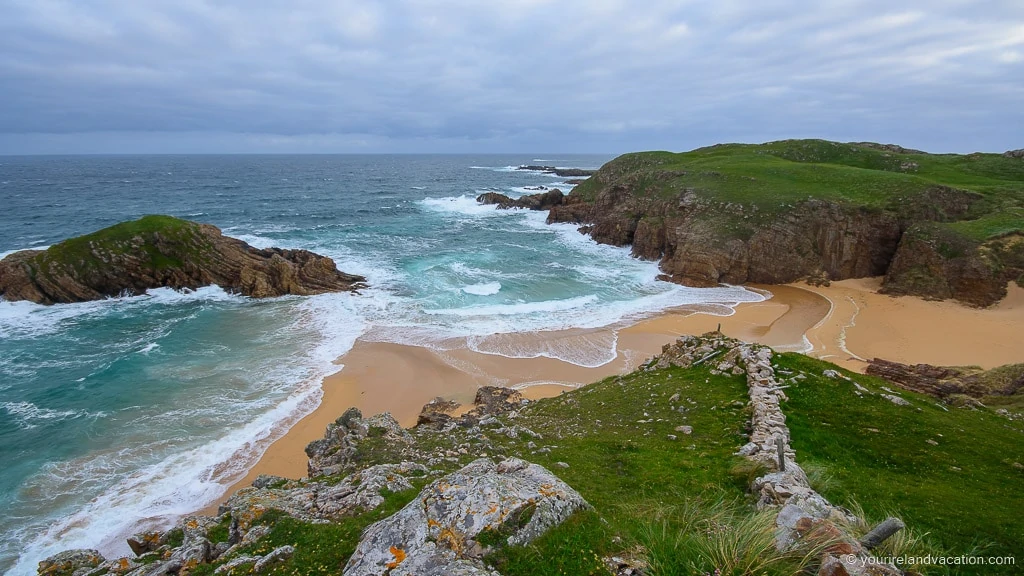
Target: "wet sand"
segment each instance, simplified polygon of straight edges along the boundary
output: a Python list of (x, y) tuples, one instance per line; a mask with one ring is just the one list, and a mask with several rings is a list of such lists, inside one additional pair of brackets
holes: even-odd
[[(763, 343), (784, 351), (801, 351), (862, 372), (867, 359), (877, 356), (906, 363), (969, 364), (991, 367), (1024, 360), (1024, 341), (1018, 336), (1024, 326), (1024, 289), (1012, 285), (1009, 296), (996, 307), (983, 310), (968, 308), (952, 302), (932, 302), (910, 297), (891, 297), (874, 293), (881, 279), (839, 281), (822, 288), (799, 284), (780, 286), (749, 286), (773, 296), (764, 302), (740, 304), (731, 316), (710, 315), (708, 307), (682, 307), (629, 325), (590, 330), (571, 330), (495, 336), (475, 343), (477, 349), (580, 351), (602, 352), (614, 344), (617, 354), (613, 360), (590, 368), (548, 357), (512, 358), (470, 350), (464, 342), (449, 343), (445, 350), (360, 340), (340, 361), (345, 368), (323, 381), (324, 395), (320, 406), (274, 443), (247, 476), (230, 487), (227, 494), (247, 485), (260, 473), (300, 479), (306, 472), (305, 444), (322, 437), (326, 426), (353, 405), (367, 415), (390, 411), (403, 426), (413, 426), (423, 404), (438, 396), (465, 404), (472, 402), (476, 389), (486, 384), (520, 388), (528, 398), (550, 397), (608, 376), (629, 372), (681, 334), (700, 334), (720, 328), (727, 336)], [(203, 511), (215, 513), (216, 504)]]

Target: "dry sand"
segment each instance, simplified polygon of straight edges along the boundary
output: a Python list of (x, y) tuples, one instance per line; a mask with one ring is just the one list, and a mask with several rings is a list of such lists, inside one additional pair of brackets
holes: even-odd
[(929, 301), (907, 296), (894, 297), (876, 294), (882, 278), (841, 280), (826, 288), (798, 286), (828, 298), (833, 306), (827, 318), (808, 332), (807, 338), (814, 347), (810, 354), (862, 372), (867, 360), (877, 357), (910, 364), (923, 363), (938, 365), (975, 365), (987, 368), (1024, 361), (1024, 289), (1014, 284), (1009, 284), (1007, 297), (993, 307), (986, 309), (970, 308), (951, 301)]
[[(995, 308), (980, 310), (949, 302), (932, 302), (910, 297), (890, 297), (874, 293), (881, 279), (835, 281), (829, 288), (800, 285), (749, 287), (773, 294), (770, 300), (739, 305), (731, 316), (718, 316), (696, 307), (674, 309), (625, 327), (495, 336), (479, 345), (506, 349), (542, 344), (550, 350), (599, 350), (615, 344), (618, 354), (614, 360), (591, 369), (548, 357), (514, 358), (476, 352), (456, 343), (441, 351), (416, 346), (360, 341), (339, 361), (345, 368), (323, 381), (324, 395), (320, 406), (273, 444), (247, 476), (229, 488), (227, 494), (251, 483), (258, 473), (298, 478), (306, 474), (305, 444), (322, 437), (326, 426), (353, 405), (367, 415), (390, 411), (403, 426), (413, 426), (423, 404), (438, 396), (464, 403), (471, 402), (478, 387), (490, 384), (521, 388), (528, 398), (548, 397), (611, 375), (629, 372), (681, 334), (699, 334), (720, 328), (726, 335), (769, 345), (780, 350), (799, 350), (855, 370), (864, 370), (866, 360), (876, 356), (900, 362), (992, 366), (1024, 361), (1024, 289), (1012, 285), (1008, 297)], [(215, 504), (203, 512), (215, 512)]]

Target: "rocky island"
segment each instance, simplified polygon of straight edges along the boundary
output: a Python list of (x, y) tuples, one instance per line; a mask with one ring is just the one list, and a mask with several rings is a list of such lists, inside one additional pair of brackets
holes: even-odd
[(331, 259), (305, 250), (257, 249), (240, 240), (224, 236), (218, 228), (168, 216), (151, 215), (59, 243), (45, 250), (27, 250), (12, 254), (0, 261), (0, 297), (8, 301), (25, 300), (41, 304), (81, 302), (125, 295), (139, 295), (152, 288), (194, 289), (215, 284), (228, 291), (257, 298), (355, 290), (366, 278), (339, 272)]
[(622, 155), (608, 163), (553, 206), (550, 198), (480, 199), (499, 206), (549, 209), (548, 222), (573, 223), (600, 243), (631, 247), (635, 257), (659, 261), (665, 279), (693, 286), (752, 283), (779, 284), (806, 279), (815, 282), (884, 275), (882, 292), (940, 299), (952, 298), (974, 306), (989, 306), (1005, 296), (1008, 281), (1024, 282), (1024, 163), (1019, 154), (930, 154), (893, 145), (802, 140), (788, 140), (757, 145), (723, 144), (682, 153), (646, 152)]

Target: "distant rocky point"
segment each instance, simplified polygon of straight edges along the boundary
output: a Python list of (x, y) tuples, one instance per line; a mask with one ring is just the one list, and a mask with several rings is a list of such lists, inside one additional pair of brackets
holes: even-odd
[(152, 288), (194, 289), (215, 284), (228, 291), (257, 298), (291, 295), (308, 295), (357, 289), (365, 281), (365, 277), (339, 272), (332, 259), (305, 250), (257, 249), (240, 240), (224, 236), (218, 228), (168, 216), (150, 215), (137, 220), (123, 223), (83, 236), (63, 241), (45, 250), (27, 250), (12, 254), (0, 261), (0, 297), (8, 301), (25, 300), (41, 304), (81, 302), (125, 295), (139, 295)]
[(516, 170), (541, 172), (546, 173), (553, 174), (560, 177), (582, 177), (591, 176), (598, 171), (593, 170), (574, 168), (560, 168), (552, 166), (534, 165), (520, 165)]

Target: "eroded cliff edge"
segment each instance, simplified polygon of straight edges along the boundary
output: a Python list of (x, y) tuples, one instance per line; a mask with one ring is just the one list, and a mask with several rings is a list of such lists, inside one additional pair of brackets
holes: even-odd
[(217, 227), (165, 216), (151, 215), (59, 243), (47, 249), (17, 252), (0, 261), (0, 297), (9, 301), (26, 300), (41, 304), (81, 302), (124, 295), (139, 295), (152, 288), (194, 289), (215, 284), (228, 291), (259, 298), (287, 295), (305, 295), (354, 290), (365, 281), (364, 277), (339, 272), (332, 259), (305, 250), (257, 249), (240, 240), (224, 236)]
[(1024, 282), (1024, 160), (1001, 154), (935, 155), (888, 145), (866, 143), (846, 144), (814, 140), (794, 140), (755, 145), (719, 145), (684, 153), (650, 152), (623, 155), (605, 165), (549, 211), (548, 221), (578, 224), (598, 242), (619, 246), (631, 245), (635, 257), (659, 261), (666, 279), (697, 287), (723, 283), (786, 283), (805, 279), (821, 281), (884, 275), (883, 292), (944, 299), (953, 298), (970, 305), (987, 306), (1003, 298), (1008, 281)]

